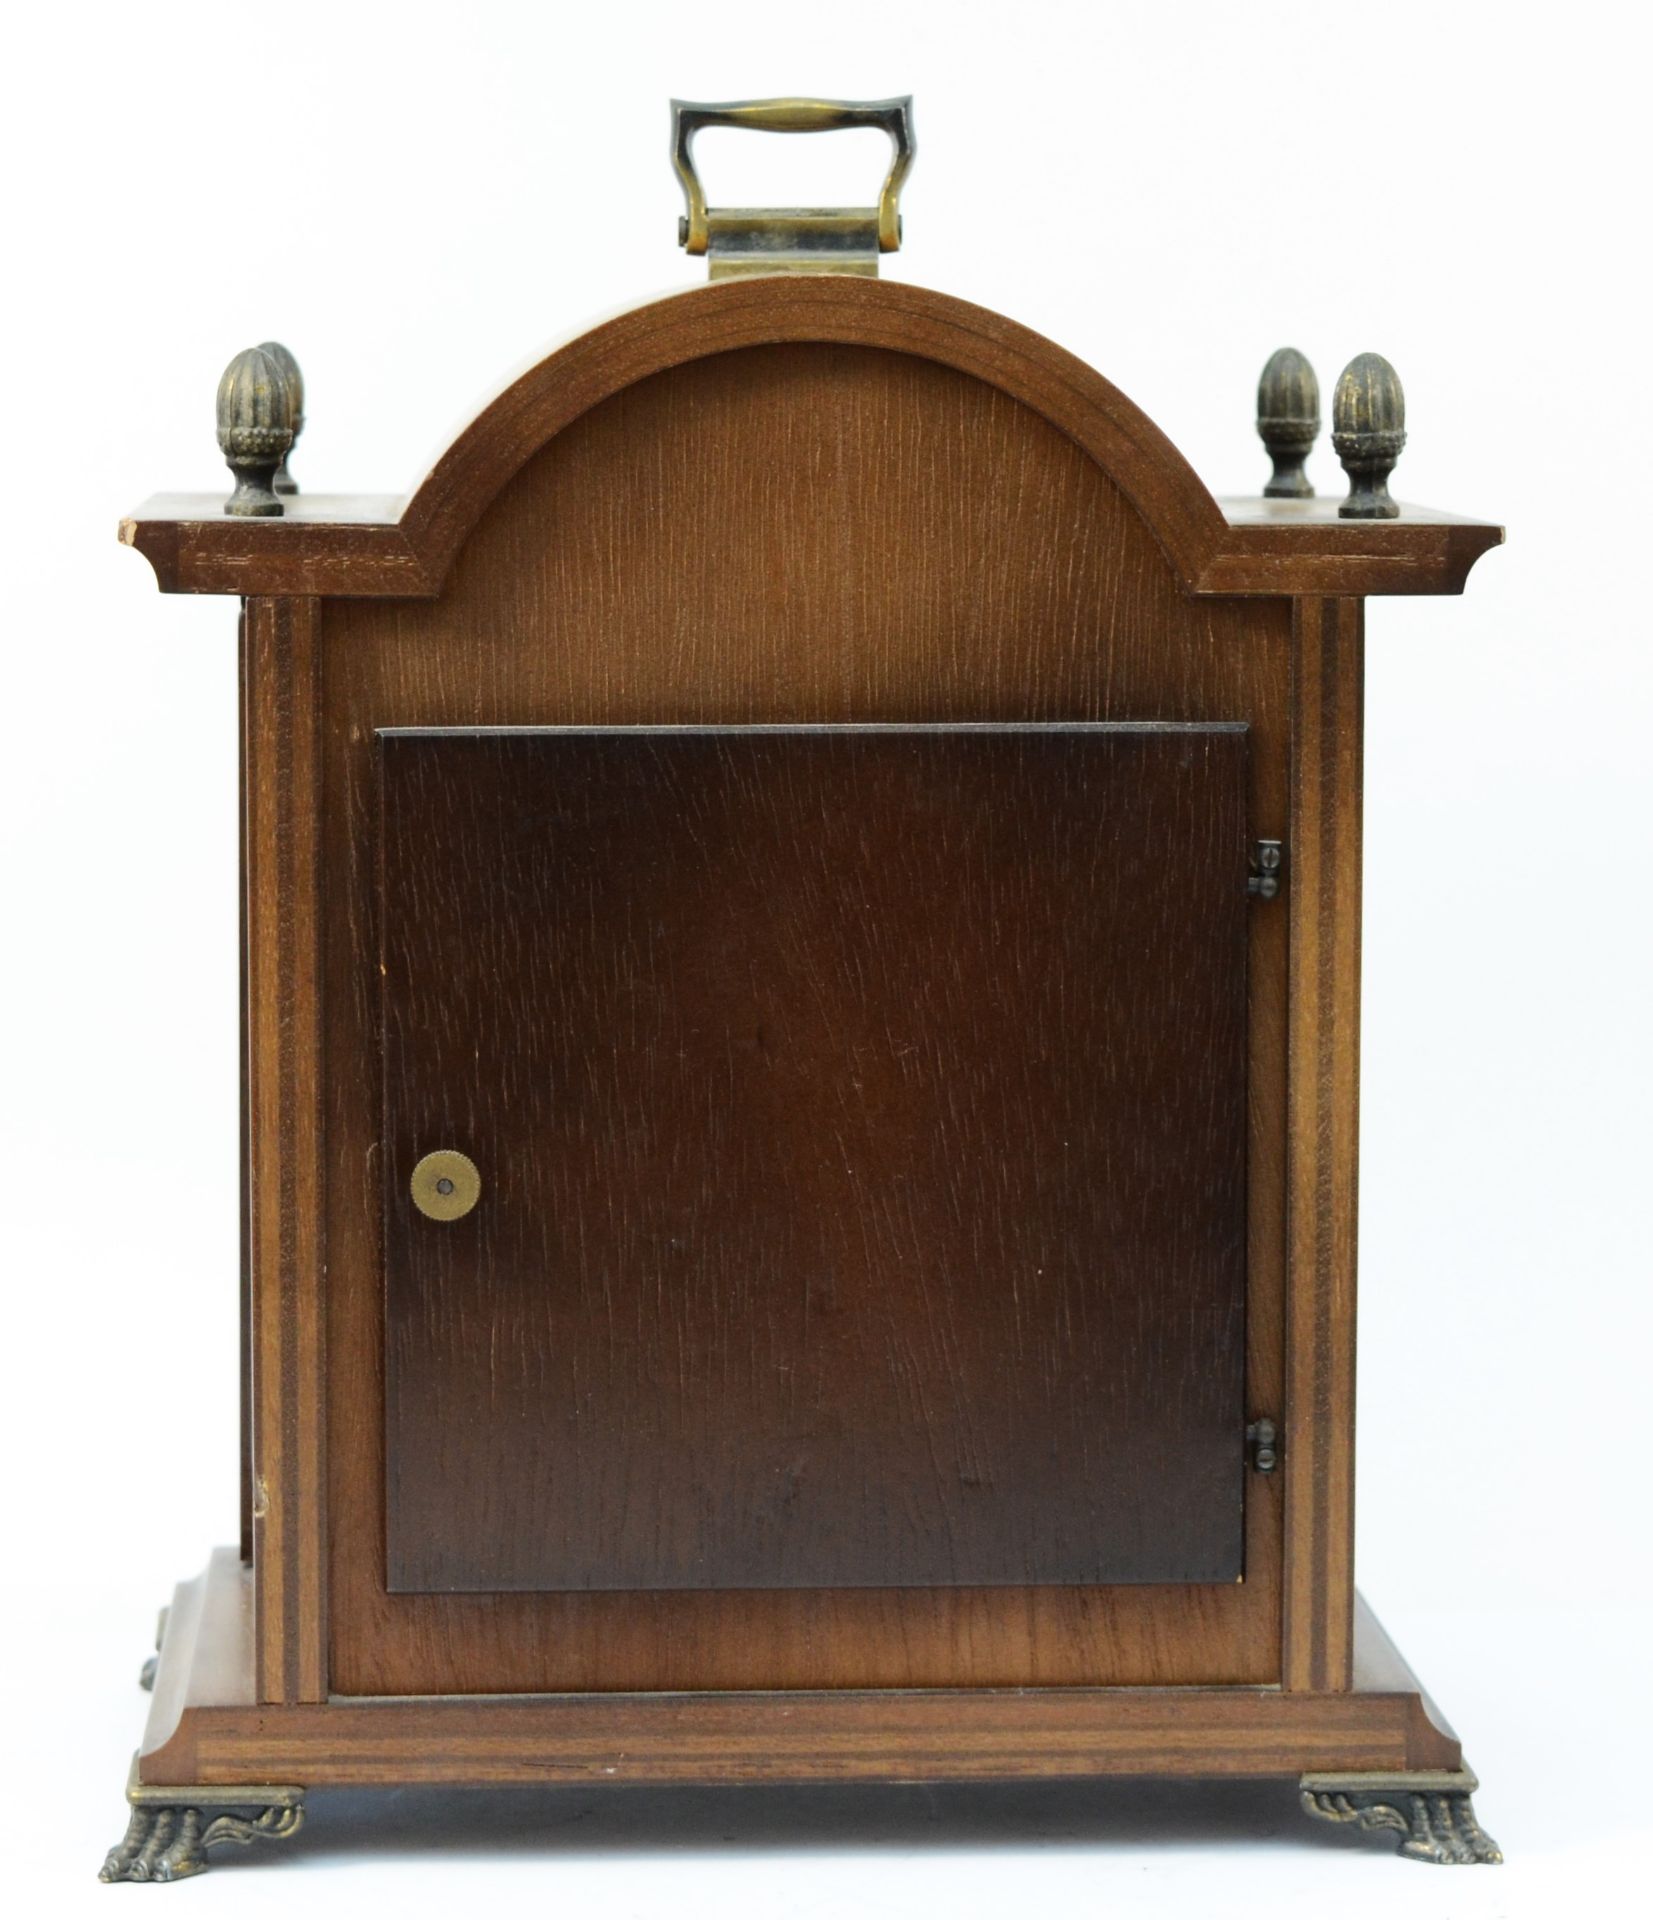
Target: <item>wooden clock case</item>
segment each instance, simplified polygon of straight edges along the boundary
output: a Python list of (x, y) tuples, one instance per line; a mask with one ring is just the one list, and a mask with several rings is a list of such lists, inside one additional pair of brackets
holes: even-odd
[[(181, 1878), (218, 1842), (292, 1832), (307, 1788), (415, 1783), (940, 1781), (1107, 1775), (1279, 1776), (1322, 1816), (1393, 1829), (1417, 1858), (1488, 1859), (1458, 1741), (1354, 1591), (1352, 1560), (1363, 600), (1457, 591), (1498, 528), (1420, 509), (1352, 521), (1321, 499), (1216, 501), (1156, 426), (1089, 366), (1007, 319), (919, 287), (831, 273), (734, 278), (634, 309), (555, 351), (489, 403), (407, 500), (293, 494), (280, 518), (227, 517), (216, 497), (160, 496), (121, 526), (167, 590), (241, 600), (247, 1249), (243, 1532), (170, 1605), (115, 1878)], [(409, 1201), (414, 1165), (434, 1148), (468, 1156), (482, 1195), (463, 1219), (431, 1220)], [(1284, 850), (1263, 886), (1258, 843)]]

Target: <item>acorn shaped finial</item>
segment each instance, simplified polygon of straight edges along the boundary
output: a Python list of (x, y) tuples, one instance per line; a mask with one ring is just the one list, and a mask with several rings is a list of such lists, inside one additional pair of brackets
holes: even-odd
[(1390, 498), (1387, 481), (1406, 442), (1404, 389), (1391, 365), (1379, 354), (1367, 352), (1359, 355), (1343, 370), (1334, 393), (1332, 442), (1350, 482), (1350, 493), (1338, 510), (1342, 517), (1398, 518), (1400, 507)]
[(1309, 498), (1315, 492), (1305, 473), (1305, 462), (1321, 426), (1318, 382), (1308, 359), (1295, 348), (1283, 347), (1272, 354), (1261, 375), (1257, 396), (1257, 430), (1273, 463), (1273, 474), (1263, 491), (1266, 498)]
[(236, 480), (235, 490), (224, 506), (227, 514), (252, 517), (281, 516), (283, 508), (273, 489), (274, 478), (293, 440), (293, 403), (288, 383), (278, 364), (261, 348), (248, 348), (233, 358), (220, 380), (217, 398), (217, 430), (219, 446)]
[[(274, 361), (287, 381), (292, 407), (292, 445), (296, 445), (305, 425), (303, 376), (296, 358), (286, 346), (276, 341), (261, 342), (258, 350)], [(279, 495), (297, 494), (299, 489), (289, 470), (290, 453), (284, 457), (274, 479), (273, 490)]]

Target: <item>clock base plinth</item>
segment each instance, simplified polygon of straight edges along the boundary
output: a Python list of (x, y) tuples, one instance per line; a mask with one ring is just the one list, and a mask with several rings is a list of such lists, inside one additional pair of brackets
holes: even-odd
[(311, 1703), (258, 1703), (253, 1680), (251, 1574), (233, 1549), (219, 1549), (203, 1575), (177, 1589), (160, 1655), (149, 1725), (133, 1776), (134, 1827), (106, 1865), (105, 1878), (179, 1878), (202, 1869), (207, 1845), (293, 1834), (302, 1820), (302, 1789), (267, 1784), (283, 1778), (314, 1787), (999, 1781), (1123, 1777), (1295, 1780), (1310, 1813), (1362, 1829), (1400, 1831), (1405, 1856), (1445, 1862), (1498, 1859), (1498, 1850), (1476, 1824), (1460, 1745), (1363, 1602), (1356, 1602), (1354, 1683), (1348, 1690), (1312, 1692), (1271, 1687), (944, 1689), (329, 1698)]

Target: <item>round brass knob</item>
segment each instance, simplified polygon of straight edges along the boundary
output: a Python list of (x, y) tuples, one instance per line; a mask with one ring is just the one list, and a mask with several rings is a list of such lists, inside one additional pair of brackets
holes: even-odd
[(448, 1222), (460, 1219), (475, 1207), (481, 1195), (481, 1177), (476, 1165), (464, 1154), (454, 1149), (440, 1149), (427, 1154), (418, 1161), (410, 1177), (410, 1196), (420, 1212), (433, 1220)]

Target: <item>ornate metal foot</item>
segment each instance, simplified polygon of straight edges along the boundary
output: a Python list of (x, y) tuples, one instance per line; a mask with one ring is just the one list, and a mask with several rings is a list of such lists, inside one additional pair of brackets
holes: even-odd
[(1301, 1803), (1310, 1816), (1368, 1831), (1393, 1831), (1401, 1835), (1400, 1854), (1434, 1864), (1501, 1863), (1504, 1855), (1476, 1820), (1471, 1795), (1479, 1784), (1472, 1773), (1451, 1773), (1374, 1774), (1359, 1773), (1304, 1776), (1300, 1782)]
[(126, 1794), (131, 1808), (127, 1833), (109, 1854), (99, 1875), (101, 1881), (169, 1882), (199, 1874), (208, 1867), (208, 1848), (224, 1843), (249, 1844), (257, 1838), (288, 1838), (302, 1827), (304, 1790), (290, 1787), (145, 1787), (136, 1781), (136, 1761)]

